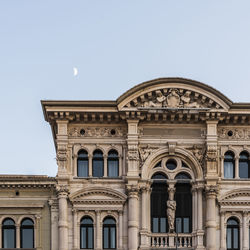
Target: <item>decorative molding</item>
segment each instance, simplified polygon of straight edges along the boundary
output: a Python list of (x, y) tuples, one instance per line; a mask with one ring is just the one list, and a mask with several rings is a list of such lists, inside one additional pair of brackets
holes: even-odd
[(167, 89), (160, 89), (150, 92), (144, 94), (136, 98), (129, 103), (124, 106), (128, 108), (132, 107), (143, 108), (165, 108), (197, 109), (218, 109), (222, 108), (220, 105), (210, 98), (199, 93), (189, 90), (180, 89), (174, 88)]
[[(246, 140), (250, 139), (250, 131), (249, 129), (237, 128), (220, 128), (218, 131), (218, 135), (220, 139), (226, 139), (230, 140), (231, 139), (236, 140), (241, 139)], [(229, 133), (230, 130), (233, 133)]]
[(147, 159), (154, 151), (158, 149), (158, 147), (153, 147), (148, 144), (147, 146), (139, 146), (139, 150), (140, 162), (140, 167), (142, 167), (144, 163)]
[[(125, 128), (117, 127), (113, 128), (101, 127), (77, 127), (79, 126), (71, 128), (68, 129), (68, 133), (70, 137), (98, 137), (96, 138), (103, 137), (122, 137), (126, 135), (127, 133)], [(80, 132), (83, 128), (85, 132), (86, 133), (80, 133)], [(113, 134), (112, 135), (111, 130), (115, 130), (115, 134)]]

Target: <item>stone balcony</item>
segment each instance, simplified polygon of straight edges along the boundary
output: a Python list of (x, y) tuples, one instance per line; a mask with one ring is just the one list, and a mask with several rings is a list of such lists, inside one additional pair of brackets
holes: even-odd
[(151, 234), (151, 248), (154, 249), (176, 249), (176, 242), (177, 244), (177, 248), (180, 249), (193, 249), (192, 238), (192, 234), (177, 234), (179, 235), (173, 234), (158, 234), (155, 233)]

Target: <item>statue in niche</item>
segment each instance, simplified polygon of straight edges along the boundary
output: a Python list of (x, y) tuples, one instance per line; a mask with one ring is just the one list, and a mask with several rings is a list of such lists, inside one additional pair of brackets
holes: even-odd
[(172, 233), (174, 232), (175, 213), (176, 209), (176, 201), (174, 200), (174, 196), (175, 188), (171, 187), (169, 187), (169, 201), (168, 199), (166, 206), (167, 204), (167, 215), (169, 227), (169, 232)]

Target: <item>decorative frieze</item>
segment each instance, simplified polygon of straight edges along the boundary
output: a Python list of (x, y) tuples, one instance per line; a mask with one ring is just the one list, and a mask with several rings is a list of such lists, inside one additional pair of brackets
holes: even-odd
[(126, 131), (124, 128), (118, 127), (114, 128), (100, 127), (73, 127), (69, 128), (68, 133), (70, 137), (94, 137), (98, 138), (103, 137), (122, 137), (126, 135)]
[(245, 128), (220, 128), (218, 131), (218, 135), (220, 139), (236, 140), (239, 139), (247, 140), (250, 139), (250, 130)]
[(209, 109), (211, 108), (218, 109), (222, 107), (220, 105), (210, 98), (194, 91), (174, 88), (164, 89), (160, 89), (146, 93), (136, 98), (126, 105), (124, 106), (126, 107), (149, 108), (169, 108), (196, 109)]

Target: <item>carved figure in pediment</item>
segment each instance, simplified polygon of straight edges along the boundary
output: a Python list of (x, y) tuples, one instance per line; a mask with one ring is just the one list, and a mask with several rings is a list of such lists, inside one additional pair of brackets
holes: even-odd
[(155, 102), (153, 101), (148, 101), (144, 102), (143, 106), (146, 107), (163, 107), (164, 105), (164, 103), (166, 99), (166, 97), (159, 91), (157, 94), (157, 96)]
[(183, 102), (184, 109), (185, 108), (199, 108), (202, 106), (196, 102), (191, 102), (191, 96), (190, 98), (191, 92), (192, 91), (186, 91), (184, 95), (181, 98), (181, 99)]

